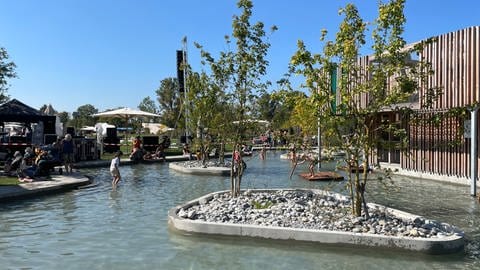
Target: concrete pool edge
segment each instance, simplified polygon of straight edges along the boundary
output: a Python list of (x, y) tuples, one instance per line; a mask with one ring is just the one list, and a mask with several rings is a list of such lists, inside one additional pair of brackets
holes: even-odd
[(217, 175), (226, 176), (230, 175), (230, 171), (231, 169), (227, 167), (205, 167), (207, 168), (199, 167), (186, 167), (180, 164), (182, 162), (172, 162), (170, 163), (169, 164), (169, 168), (175, 171), (181, 172), (182, 173), (200, 175)]
[(29, 183), (17, 184), (19, 185), (1, 186), (0, 189), (0, 202), (5, 202), (17, 200), (26, 198), (30, 198), (48, 194), (60, 193), (60, 192), (72, 190), (77, 188), (91, 184), (92, 182), (90, 178), (81, 174), (77, 173), (66, 175), (52, 175), (51, 180), (35, 181)]
[[(169, 210), (168, 215), (168, 222), (169, 226), (181, 231), (193, 233), (260, 238), (278, 240), (290, 240), (338, 245), (345, 245), (371, 247), (413, 251), (428, 254), (445, 254), (458, 252), (463, 250), (465, 245), (465, 240), (463, 234), (456, 233), (451, 235), (440, 238), (428, 238), (396, 236), (388, 236), (375, 234), (350, 232), (295, 228), (241, 224), (208, 222), (181, 218), (176, 214), (182, 209), (186, 209), (203, 201), (212, 199), (215, 194), (220, 194), (230, 192), (228, 191), (220, 191), (208, 194), (175, 207)], [(369, 204), (369, 207), (381, 207), (392, 214), (401, 218), (412, 219), (420, 216), (375, 204)], [(257, 189), (252, 192), (272, 192), (281, 190), (288, 191), (304, 191), (325, 192), (320, 190), (302, 189)]]

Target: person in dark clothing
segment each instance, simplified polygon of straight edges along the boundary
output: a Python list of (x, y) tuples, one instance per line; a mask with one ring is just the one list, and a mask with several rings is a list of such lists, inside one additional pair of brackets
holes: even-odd
[(73, 172), (73, 168), (75, 149), (76, 147), (71, 135), (72, 134), (66, 134), (64, 139), (62, 141), (62, 147), (63, 159), (65, 168), (65, 172), (68, 174)]
[(6, 174), (11, 175), (18, 175), (22, 161), (23, 157), (21, 153), (22, 152), (16, 151), (13, 156), (13, 159), (9, 158), (5, 164), (4, 171)]

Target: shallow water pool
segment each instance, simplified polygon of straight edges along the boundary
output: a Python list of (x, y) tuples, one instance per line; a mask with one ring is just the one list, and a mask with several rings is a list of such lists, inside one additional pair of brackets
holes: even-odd
[[(133, 166), (121, 166), (123, 178), (118, 188), (112, 189), (108, 168), (86, 169), (81, 171), (93, 177), (97, 186), (18, 202), (0, 204), (0, 269), (346, 269), (480, 269), (480, 204), (469, 195), (469, 187), (438, 182), (400, 177), (395, 177), (395, 189), (384, 190), (376, 180), (367, 185), (368, 200), (402, 210), (455, 225), (466, 232), (468, 242), (465, 252), (449, 255), (423, 255), (415, 253), (292, 242), (191, 235), (168, 229), (167, 214), (170, 208), (211, 192), (229, 189), (230, 181), (228, 177), (190, 176), (168, 170), (168, 164), (142, 164)], [(290, 168), (289, 161), (279, 159), (280, 152), (268, 152), (266, 160), (252, 159), (247, 161), (248, 167), (241, 188), (325, 188), (344, 193), (344, 182), (326, 183), (310, 182), (296, 176), (289, 180)], [(298, 166), (296, 173), (307, 171), (303, 164)]]

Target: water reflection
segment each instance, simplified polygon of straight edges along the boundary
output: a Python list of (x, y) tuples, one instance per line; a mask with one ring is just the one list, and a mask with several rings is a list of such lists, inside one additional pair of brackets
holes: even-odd
[[(170, 171), (167, 164), (141, 164), (134, 166), (120, 166), (122, 180), (116, 189), (112, 189), (110, 173), (107, 168), (89, 169), (84, 172), (93, 176), (96, 186), (51, 196), (47, 196), (22, 202), (0, 204), (0, 240), (1, 268), (8, 269), (28, 268), (45, 269), (215, 269), (223, 268), (236, 269), (340, 269), (347, 268), (366, 269), (480, 269), (479, 249), (480, 237), (480, 213), (478, 201), (469, 196), (469, 187), (401, 177), (395, 177), (396, 190), (384, 190), (378, 181), (371, 181), (367, 187), (368, 200), (456, 225), (466, 231), (468, 242), (465, 252), (451, 255), (433, 256), (365, 248), (358, 248), (291, 242), (190, 235), (171, 230), (167, 225), (167, 213), (170, 208), (211, 192), (229, 189), (230, 181), (229, 177), (190, 176)], [(291, 168), (288, 161), (279, 159), (279, 153), (270, 152), (264, 162), (254, 158), (248, 161), (248, 168), (242, 184), (242, 188), (321, 188), (345, 193), (345, 182), (310, 182), (296, 176), (289, 178)], [(296, 173), (306, 171), (305, 166), (298, 166)], [(335, 166), (331, 163), (323, 166)]]
[(118, 187), (112, 186), (112, 189), (109, 194), (110, 203), (109, 207), (115, 209), (113, 210), (120, 211), (121, 209), (121, 201), (120, 203), (121, 198), (121, 194), (119, 191), (120, 188)]

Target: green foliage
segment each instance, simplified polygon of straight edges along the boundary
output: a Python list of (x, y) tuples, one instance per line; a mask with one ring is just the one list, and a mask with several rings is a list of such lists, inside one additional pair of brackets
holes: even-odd
[(157, 100), (159, 104), (161, 119), (161, 123), (166, 125), (170, 127), (174, 127), (181, 126), (184, 121), (181, 121), (181, 110), (182, 112), (181, 101), (182, 100), (181, 93), (177, 90), (179, 89), (178, 82), (177, 78), (166, 78), (161, 81), (158, 89), (156, 90)]
[(76, 129), (80, 128), (84, 126), (91, 126), (95, 125), (95, 118), (91, 115), (98, 113), (98, 109), (94, 107), (94, 106), (90, 104), (86, 104), (79, 107), (78, 107), (76, 111), (72, 113), (72, 118), (71, 123)]
[(266, 120), (270, 122), (272, 121), (275, 116), (275, 114), (280, 104), (279, 100), (272, 99), (271, 94), (267, 92), (262, 92), (260, 96), (256, 99), (256, 101), (254, 105), (254, 117), (257, 119)]
[(254, 209), (267, 209), (274, 205), (275, 204), (271, 201), (263, 201), (259, 202), (255, 200), (254, 199), (251, 203)]
[(317, 125), (318, 119), (317, 121), (316, 106), (311, 102), (311, 99), (303, 98), (300, 96), (296, 98), (295, 106), (292, 111), (292, 114), (287, 125), (299, 127), (302, 132), (302, 136), (303, 135), (317, 134)]
[(5, 48), (1, 47), (0, 48), (0, 104), (5, 102), (9, 100), (9, 97), (7, 93), (8, 87), (8, 79), (14, 78), (18, 77), (15, 71), (16, 66), (14, 62), (9, 62), (7, 61), (9, 57), (9, 56)]
[(69, 113), (64, 111), (62, 112), (60, 112), (57, 114), (60, 119), (60, 120), (63, 124), (67, 124), (69, 122), (70, 118)]
[[(403, 12), (405, 0), (393, 0), (385, 2), (380, 2), (378, 8), (378, 16), (374, 22), (370, 24), (364, 21), (353, 4), (348, 4), (338, 12), (344, 17), (333, 41), (325, 41), (325, 31), (322, 35), (323, 51), (319, 54), (312, 54), (306, 48), (303, 42), (298, 42), (298, 48), (291, 61), (291, 70), (306, 77), (304, 87), (310, 90), (309, 101), (316, 110), (316, 115), (320, 120), (323, 133), (328, 134), (327, 138), (347, 154), (347, 166), (354, 168), (361, 166), (369, 168), (379, 146), (388, 147), (392, 149), (403, 149), (409, 144), (404, 122), (407, 118), (397, 104), (407, 101), (410, 96), (418, 91), (419, 86), (431, 73), (427, 63), (407, 61), (411, 53), (419, 49), (418, 47), (406, 49), (403, 34), (405, 19)], [(361, 215), (361, 207), (368, 178), (367, 169), (361, 176), (357, 169), (355, 173), (348, 174), (348, 185), (352, 199), (352, 212), (356, 215)], [(369, 57), (369, 64), (364, 66), (359, 65), (360, 51), (367, 43), (366, 37), (367, 25), (372, 25), (372, 43), (373, 57)], [(384, 121), (378, 116), (387, 109), (392, 114), (402, 115), (399, 121)], [(433, 103), (440, 93), (439, 89), (427, 89), (427, 101)], [(332, 91), (332, 72), (337, 69), (336, 92)], [(381, 140), (384, 133), (397, 139), (394, 144)], [(335, 114), (331, 105), (339, 102)], [(308, 119), (304, 115), (301, 119)]]
[(155, 105), (155, 101), (148, 96), (149, 97), (145, 97), (138, 106), (138, 109), (148, 112), (156, 114), (158, 114), (158, 109), (156, 103)]
[[(190, 71), (187, 79), (189, 108), (189, 129), (195, 131), (196, 138), (194, 147), (202, 152), (202, 157), (206, 157), (211, 149), (218, 146), (211, 145), (213, 137), (220, 138), (225, 137), (224, 130), (226, 124), (232, 121), (229, 117), (231, 110), (227, 104), (225, 96), (223, 92), (211, 79), (205, 72), (198, 73)], [(204, 163), (207, 160), (203, 159)]]
[[(194, 44), (200, 51), (202, 60), (202, 64), (208, 67), (210, 72), (208, 81), (210, 85), (225, 93), (225, 99), (221, 101), (231, 105), (231, 111), (224, 111), (227, 121), (222, 127), (224, 135), (229, 135), (230, 139), (235, 145), (243, 140), (250, 124), (248, 120), (251, 116), (249, 112), (254, 105), (255, 94), (267, 89), (266, 88), (271, 83), (262, 80), (269, 62), (266, 59), (267, 52), (270, 46), (264, 28), (264, 24), (261, 22), (251, 23), (253, 4), (251, 0), (239, 0), (237, 3), (238, 8), (243, 12), (239, 15), (234, 15), (232, 23), (232, 36), (225, 36), (226, 47), (232, 49), (231, 43), (235, 44), (234, 49), (224, 52), (220, 52), (218, 58), (216, 59), (198, 43)], [(235, 197), (239, 193), (242, 173), (231, 176), (232, 184), (232, 193)], [(277, 27), (272, 27), (271, 30), (275, 31)], [(221, 138), (222, 141), (228, 138)]]

